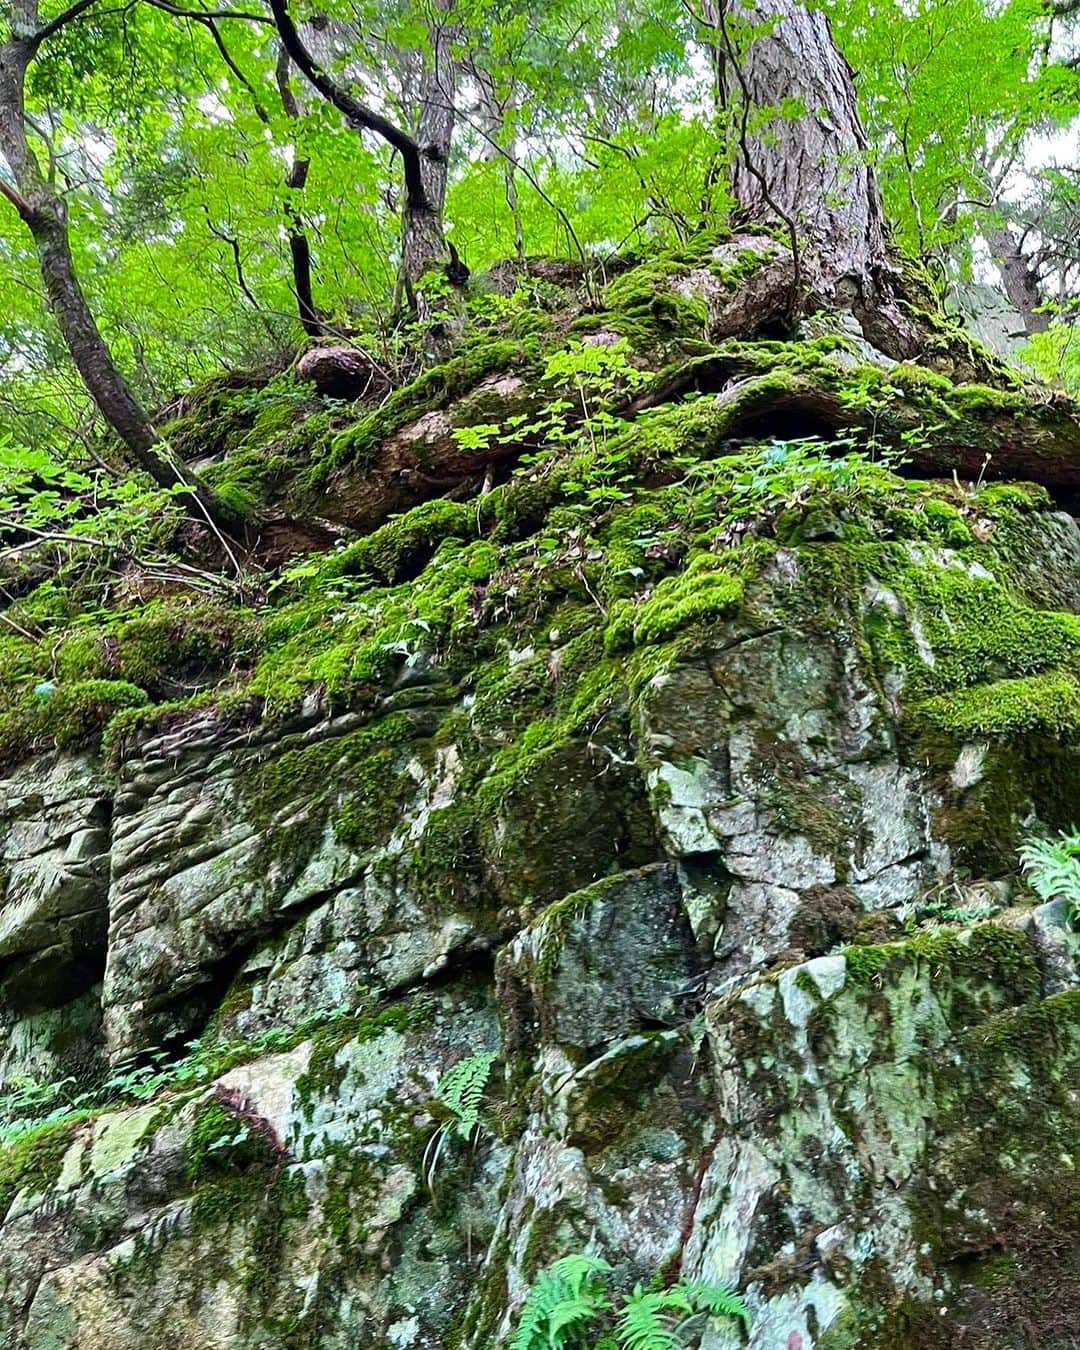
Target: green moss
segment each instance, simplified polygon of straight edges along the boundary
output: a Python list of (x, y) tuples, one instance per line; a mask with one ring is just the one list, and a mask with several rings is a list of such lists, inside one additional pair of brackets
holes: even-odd
[(878, 945), (864, 945), (842, 948), (848, 985), (866, 986), (877, 982), (888, 973), (916, 962), (929, 965), (932, 979), (936, 970), (948, 970), (951, 979), (961, 978), (988, 989), (1005, 988), (1017, 1001), (1037, 999), (1041, 985), (1039, 970), (1029, 939), (1021, 932), (988, 924), (959, 932), (945, 929), (920, 933), (902, 941)]
[(733, 293), (767, 263), (768, 257), (753, 249), (742, 249), (734, 258), (717, 258), (716, 246), (730, 236), (725, 232), (709, 232), (679, 248), (666, 251), (615, 278), (607, 287), (604, 298), (605, 310), (601, 315), (583, 317), (572, 326), (579, 331), (586, 327), (609, 329), (628, 339), (638, 351), (654, 357), (674, 347), (685, 355), (707, 351), (708, 306), (703, 299), (682, 295), (673, 283), (695, 271), (704, 271), (723, 288)]
[(266, 622), (264, 651), (244, 692), (246, 700), (262, 699), (272, 717), (295, 711), (312, 690), (320, 690), (330, 701), (340, 703), (369, 691), (414, 652), (434, 650), (477, 626), (476, 598), (498, 565), (498, 553), (488, 541), (464, 542), (446, 539), (416, 581), (395, 588), (341, 590), (333, 560), (324, 572), (317, 564), (301, 598), (281, 608)]
[(917, 719), (931, 729), (960, 741), (982, 738), (1009, 741), (1041, 736), (1051, 739), (1075, 740), (1080, 732), (1080, 689), (1072, 676), (1048, 674), (1024, 678), (1004, 680), (959, 690), (923, 701), (914, 709)]
[(608, 286), (605, 298), (608, 311), (597, 320), (602, 326), (618, 333), (629, 341), (636, 350), (652, 352), (676, 341), (685, 350), (705, 345), (708, 311), (704, 300), (684, 297), (672, 287), (673, 263), (660, 262), (644, 264), (618, 277)]
[(527, 367), (536, 359), (538, 349), (532, 340), (519, 341), (501, 339), (476, 342), (450, 361), (426, 371), (390, 396), (381, 407), (336, 436), (332, 443), (327, 467), (362, 467), (372, 464), (383, 441), (410, 421), (427, 412), (443, 408), (452, 400), (461, 397), (490, 373)]
[(268, 1165), (272, 1160), (266, 1136), (257, 1128), (255, 1122), (216, 1098), (202, 1104), (197, 1112), (188, 1138), (186, 1171), (189, 1184), (194, 1188), (246, 1171), (251, 1168)]
[(63, 1159), (74, 1139), (78, 1126), (84, 1117), (80, 1115), (37, 1127), (0, 1151), (0, 1214), (6, 1213), (17, 1193), (25, 1188), (40, 1193), (51, 1187), (59, 1176)]
[(477, 533), (482, 519), (481, 509), (472, 505), (439, 498), (419, 505), (401, 517), (379, 528), (338, 553), (323, 570), (324, 576), (368, 574), (384, 582), (395, 583), (427, 563), (435, 549), (447, 538), (466, 538)]
[[(688, 625), (729, 617), (736, 612), (743, 598), (744, 580), (731, 573), (717, 557), (709, 555), (700, 555), (690, 561), (686, 570), (661, 582), (650, 597), (633, 615), (632, 638), (635, 645), (642, 646), (663, 642)], [(609, 650), (617, 650), (625, 639), (629, 616), (624, 608), (612, 616), (614, 626), (606, 641)]]
[(55, 666), (59, 679), (112, 678), (131, 682), (155, 694), (177, 683), (219, 671), (227, 663), (253, 651), (257, 626), (240, 610), (213, 603), (173, 603), (153, 602), (141, 608), (134, 617), (75, 631), (61, 641), (56, 650)]
[(0, 715), (0, 763), (12, 763), (34, 752), (50, 748), (69, 750), (90, 747), (100, 744), (101, 736), (112, 717), (122, 709), (140, 707), (149, 702), (146, 692), (125, 681), (92, 679), (57, 685), (48, 692), (39, 694), (29, 691), (9, 705)]

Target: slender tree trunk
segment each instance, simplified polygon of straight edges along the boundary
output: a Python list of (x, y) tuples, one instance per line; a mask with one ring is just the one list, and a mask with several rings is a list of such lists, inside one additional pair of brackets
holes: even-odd
[[(733, 179), (736, 198), (749, 219), (778, 221), (798, 239), (801, 281), (812, 302), (852, 310), (868, 338), (884, 351), (901, 358), (917, 354), (925, 337), (898, 302), (899, 275), (890, 259), (881, 196), (867, 156), (868, 143), (859, 120), (852, 71), (834, 43), (827, 17), (792, 0), (729, 0), (717, 19), (726, 100), (732, 109), (738, 150)], [(763, 120), (762, 110), (776, 110)]]
[[(402, 274), (406, 285), (416, 295), (415, 285), (426, 272), (446, 261), (448, 254), (443, 229), (442, 212), (445, 199), (449, 146), (453, 130), (455, 78), (450, 25), (439, 22), (432, 29), (433, 60), (423, 76), (417, 136), (412, 136), (341, 86), (323, 68), (301, 38), (289, 11), (288, 0), (267, 0), (286, 53), (309, 82), (358, 130), (374, 131), (400, 154), (405, 185)], [(436, 0), (436, 12), (440, 15), (448, 13), (452, 0)]]
[[(310, 167), (310, 159), (295, 156), (286, 181), (285, 213), (288, 220), (288, 236), (293, 284), (301, 324), (307, 336), (320, 337), (325, 333), (325, 327), (315, 305), (313, 291), (311, 249), (302, 213), (298, 203), (305, 189)], [(276, 81), (283, 109), (290, 120), (299, 120), (300, 108), (289, 79), (290, 57), (282, 47), (276, 67)]]
[(1025, 330), (1029, 335), (1047, 331), (1051, 321), (1050, 313), (1038, 312), (1045, 302), (1037, 276), (1022, 251), (1021, 242), (1010, 228), (1003, 226), (987, 231), (986, 239), (1002, 280), (1003, 286), (1010, 301), (1023, 317)]
[(62, 199), (43, 176), (27, 141), (24, 122), (25, 77), (38, 47), (36, 4), (31, 1), (19, 7), (9, 40), (0, 47), (0, 150), (16, 186), (0, 182), (0, 192), (15, 208), (34, 239), (46, 296), (52, 313), (84, 385), (107, 424), (122, 442), (133, 465), (145, 471), (158, 485), (169, 489), (179, 486), (189, 489), (189, 511), (198, 518), (216, 521), (219, 515), (213, 497), (187, 470), (164, 453), (157, 432), (129, 388), (99, 330), (79, 284), (70, 247), (66, 210)]

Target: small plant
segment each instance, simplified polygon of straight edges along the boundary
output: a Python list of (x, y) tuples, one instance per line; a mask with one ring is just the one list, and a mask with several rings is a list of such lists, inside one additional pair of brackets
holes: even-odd
[(1080, 834), (1074, 826), (1070, 832), (1061, 831), (1055, 839), (1028, 838), (1020, 847), (1019, 854), (1022, 866), (1034, 891), (1044, 900), (1063, 899), (1067, 906), (1070, 922), (1076, 924), (1080, 919)]
[(850, 438), (827, 442), (815, 437), (788, 441), (773, 441), (766, 445), (746, 468), (737, 473), (730, 487), (731, 513), (736, 516), (766, 512), (774, 515), (784, 508), (803, 507), (810, 501), (830, 501), (838, 507), (851, 507), (864, 495), (887, 484), (887, 477), (880, 471), (896, 468), (903, 457), (897, 453), (877, 455), (876, 461), (868, 450), (855, 449)]
[(429, 1190), (433, 1190), (434, 1178), (448, 1139), (455, 1135), (467, 1144), (474, 1143), (482, 1128), (480, 1110), (483, 1097), (496, 1055), (492, 1053), (480, 1053), (463, 1058), (443, 1076), (436, 1089), (436, 1098), (447, 1113), (447, 1117), (434, 1132), (425, 1150), (423, 1168)]
[(740, 1297), (724, 1287), (701, 1282), (680, 1282), (664, 1290), (645, 1292), (639, 1284), (626, 1298), (617, 1325), (618, 1344), (626, 1350), (678, 1350), (683, 1344), (679, 1334), (693, 1319), (718, 1318), (723, 1317), (740, 1319), (748, 1325), (749, 1314), (745, 1304)]
[(511, 1344), (511, 1350), (557, 1350), (582, 1345), (585, 1332), (600, 1316), (610, 1310), (611, 1304), (602, 1280), (612, 1270), (606, 1261), (578, 1253), (563, 1257), (539, 1275), (524, 1304), (516, 1333)]
[(133, 1103), (146, 1102), (168, 1092), (182, 1091), (208, 1084), (232, 1066), (278, 1050), (288, 1049), (312, 1030), (353, 1017), (356, 1012), (344, 1007), (307, 1019), (291, 1029), (272, 1028), (248, 1040), (198, 1039), (186, 1043), (184, 1057), (174, 1060), (163, 1050), (119, 1062), (99, 1084), (80, 1092), (73, 1076), (42, 1084), (26, 1076), (12, 1077), (0, 1099), (0, 1147), (6, 1147), (41, 1127), (70, 1117)]
[(696, 1319), (734, 1318), (749, 1326), (750, 1314), (742, 1298), (722, 1286), (699, 1281), (681, 1281), (665, 1289), (645, 1291), (640, 1284), (616, 1306), (610, 1299), (606, 1281), (612, 1272), (609, 1264), (601, 1259), (578, 1253), (562, 1258), (541, 1274), (526, 1298), (510, 1350), (598, 1350), (602, 1346), (620, 1350), (677, 1350), (685, 1343), (682, 1335)]

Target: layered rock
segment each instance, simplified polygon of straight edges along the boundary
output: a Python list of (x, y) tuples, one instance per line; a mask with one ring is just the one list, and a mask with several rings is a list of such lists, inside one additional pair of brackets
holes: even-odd
[[(611, 1262), (616, 1287), (691, 1277), (739, 1290), (752, 1321), (698, 1325), (698, 1349), (1066, 1345), (1076, 1319), (1078, 1015), (1075, 937), (1065, 903), (1038, 904), (1016, 872), (1020, 839), (1071, 825), (1079, 771), (1080, 531), (1035, 491), (907, 484), (862, 466), (863, 488), (779, 493), (766, 524), (720, 513), (711, 475), (738, 474), (715, 403), (661, 411), (633, 441), (653, 477), (590, 520), (537, 472), (496, 488), (487, 507), (440, 501), (363, 540), (318, 578), (331, 594), (286, 605), (247, 685), (177, 707), (141, 709), (112, 730), (108, 757), (55, 750), (10, 770), (3, 806), (0, 1006), (8, 1145), (0, 1154), (0, 1334), (17, 1350), (247, 1350), (268, 1347), (478, 1350), (507, 1344), (536, 1275), (567, 1251), (591, 1250)], [(689, 445), (709, 468), (697, 496), (684, 489)], [(473, 1072), (473, 1116), (446, 1086)]]

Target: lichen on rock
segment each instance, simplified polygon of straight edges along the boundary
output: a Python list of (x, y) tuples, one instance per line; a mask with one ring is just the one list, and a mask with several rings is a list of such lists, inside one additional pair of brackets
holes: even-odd
[[(832, 329), (789, 341), (728, 339), (729, 309), (755, 281), (778, 296), (792, 261), (779, 239), (766, 234), (709, 239), (615, 275), (589, 314), (566, 292), (373, 404), (327, 404), (289, 379), (208, 388), (183, 407), (174, 442), (213, 435), (216, 478), (250, 494), (251, 511), (307, 510), (343, 535), (294, 563), (257, 600), (114, 592), (105, 606), (65, 572), (26, 575), (12, 619), (33, 617), (48, 637), (0, 636), (0, 750), (7, 774), (1, 811), (0, 1332), (16, 1350), (255, 1350), (259, 1347), (485, 1350), (507, 1344), (531, 1283), (555, 1258), (586, 1247), (611, 1263), (615, 1288), (696, 1278), (737, 1288), (753, 1315), (749, 1330), (708, 1328), (700, 1347), (1023, 1346), (1030, 1329), (1057, 1345), (1038, 1270), (1076, 1243), (1077, 950), (1067, 914), (1038, 903), (1016, 870), (1021, 838), (1072, 826), (1078, 779), (1080, 532), (1041, 487), (926, 476), (926, 439), (962, 472), (987, 430), (1008, 439), (1035, 414), (1019, 388), (996, 393), (920, 367), (877, 361)], [(560, 414), (552, 369), (602, 376), (594, 414)], [(1033, 453), (1056, 492), (1073, 468), (1043, 415)], [(485, 1071), (469, 1117), (445, 1086), (474, 1058)], [(916, 427), (914, 466), (888, 452)], [(877, 439), (852, 445), (864, 414)]]

